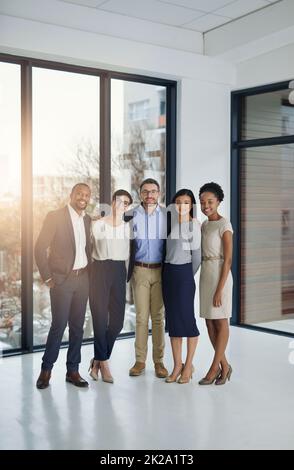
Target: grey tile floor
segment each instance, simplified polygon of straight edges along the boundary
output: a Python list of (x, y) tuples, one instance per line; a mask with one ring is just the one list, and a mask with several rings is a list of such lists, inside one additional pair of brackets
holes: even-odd
[[(228, 355), (233, 368), (231, 382), (221, 387), (212, 386), (200, 387), (197, 382), (205, 373), (212, 356), (212, 352), (204, 325), (200, 324), (201, 335), (194, 363), (196, 368), (193, 380), (188, 385), (168, 384), (154, 376), (150, 347), (147, 368), (145, 374), (137, 378), (128, 377), (128, 370), (134, 360), (133, 339), (117, 341), (111, 361), (111, 368), (115, 381), (114, 385), (89, 380), (89, 389), (79, 389), (65, 382), (65, 364), (66, 350), (61, 350), (58, 361), (53, 371), (50, 388), (41, 391), (36, 389), (35, 382), (39, 372), (42, 353), (0, 359), (0, 449), (193, 449), (294, 449), (294, 365), (290, 355), (294, 356), (294, 342), (289, 338), (232, 327)], [(89, 360), (92, 356), (92, 345), (82, 347), (82, 361), (80, 372), (86, 379)], [(168, 336), (166, 342), (166, 366), (171, 369), (172, 359)]]

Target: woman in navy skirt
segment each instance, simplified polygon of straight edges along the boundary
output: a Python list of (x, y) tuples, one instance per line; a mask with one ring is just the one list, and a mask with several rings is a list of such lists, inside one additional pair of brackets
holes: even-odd
[[(198, 340), (199, 332), (196, 323), (194, 311), (195, 284), (194, 277), (201, 263), (201, 227), (197, 219), (193, 217), (193, 207), (196, 208), (196, 201), (193, 192), (187, 189), (182, 189), (176, 193), (172, 201), (170, 233), (167, 238), (166, 249), (166, 256), (163, 271), (163, 298), (165, 307), (167, 328), (171, 341), (174, 363), (173, 371), (166, 379), (167, 383), (177, 382), (181, 384), (189, 382), (192, 377), (193, 369), (192, 363)], [(184, 365), (182, 361), (182, 337), (187, 337), (187, 355)]]

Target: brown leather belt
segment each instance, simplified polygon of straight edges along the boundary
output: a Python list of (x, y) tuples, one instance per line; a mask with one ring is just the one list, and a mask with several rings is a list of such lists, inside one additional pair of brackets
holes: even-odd
[(82, 274), (89, 269), (88, 268), (87, 266), (85, 267), (80, 269), (72, 270), (70, 274), (73, 274), (74, 276), (78, 276)]
[(162, 267), (162, 263), (149, 263), (137, 262), (136, 260), (135, 265), (138, 266), (143, 267), (151, 269), (160, 268)]

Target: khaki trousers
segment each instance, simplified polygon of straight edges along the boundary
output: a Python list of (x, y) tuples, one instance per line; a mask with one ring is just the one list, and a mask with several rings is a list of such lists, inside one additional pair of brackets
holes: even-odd
[(154, 363), (163, 362), (164, 348), (164, 336), (165, 332), (164, 321), (164, 310), (162, 294), (162, 289), (161, 268), (146, 268), (135, 265), (132, 277), (132, 284), (134, 300), (136, 311), (136, 323), (135, 346), (136, 361), (145, 363), (147, 357), (148, 325), (149, 317), (151, 315), (152, 329), (153, 359)]

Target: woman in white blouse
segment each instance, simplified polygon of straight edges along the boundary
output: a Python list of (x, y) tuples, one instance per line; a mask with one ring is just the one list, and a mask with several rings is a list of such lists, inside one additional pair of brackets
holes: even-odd
[(116, 339), (123, 326), (125, 310), (126, 288), (126, 262), (129, 257), (130, 236), (128, 223), (124, 222), (123, 215), (132, 203), (132, 196), (126, 190), (118, 190), (113, 194), (111, 212), (108, 216), (100, 218), (92, 223), (93, 249), (92, 255), (93, 259), (91, 270), (90, 293), (90, 305), (93, 322), (94, 336), (94, 357), (91, 361), (89, 371), (92, 378), (98, 380), (99, 369), (104, 382), (113, 383), (113, 378), (110, 371), (108, 362)]

